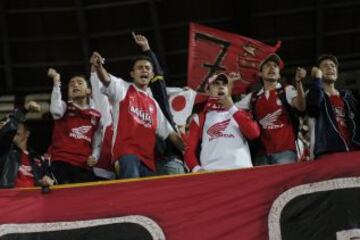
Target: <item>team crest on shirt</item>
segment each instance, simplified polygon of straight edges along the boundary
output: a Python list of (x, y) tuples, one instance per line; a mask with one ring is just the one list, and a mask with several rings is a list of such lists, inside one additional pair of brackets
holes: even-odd
[(263, 118), (259, 121), (259, 122), (263, 129), (269, 129), (267, 130), (274, 129), (278, 129), (284, 127), (284, 125), (283, 123), (277, 124), (275, 123), (277, 122), (279, 118), (282, 113), (282, 109), (280, 107), (279, 109), (273, 112), (268, 114)]
[(218, 138), (232, 138), (236, 137), (232, 134), (228, 134), (224, 133), (224, 132), (229, 124), (231, 119), (229, 119), (215, 124), (210, 127), (207, 131), (207, 133), (209, 136), (209, 141), (211, 141)]
[(151, 112), (154, 111), (153, 107), (149, 107), (148, 110), (148, 111), (141, 109), (132, 105), (129, 106), (129, 111), (132, 116), (134, 117), (135, 121), (147, 128), (151, 128), (153, 122), (151, 116)]
[(90, 130), (93, 127), (91, 126), (86, 125), (84, 126), (79, 127), (75, 128), (72, 128), (70, 133), (69, 136), (76, 139), (81, 139), (85, 140), (89, 142), (91, 142), (91, 139), (87, 136), (86, 135)]

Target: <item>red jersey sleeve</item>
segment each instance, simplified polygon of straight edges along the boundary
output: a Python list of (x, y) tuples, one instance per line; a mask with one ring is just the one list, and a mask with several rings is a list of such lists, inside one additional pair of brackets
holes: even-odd
[(258, 124), (255, 120), (253, 120), (251, 113), (247, 112), (243, 110), (238, 110), (233, 114), (233, 118), (235, 119), (239, 126), (240, 131), (242, 132), (247, 139), (252, 140), (258, 138), (260, 135), (260, 128)]
[(198, 154), (197, 150), (200, 143), (201, 138), (202, 130), (196, 121), (193, 119), (190, 124), (189, 129), (189, 134), (187, 139), (187, 143), (185, 149), (185, 153), (184, 158), (185, 162), (191, 171), (195, 166), (200, 165), (200, 163), (197, 154)]

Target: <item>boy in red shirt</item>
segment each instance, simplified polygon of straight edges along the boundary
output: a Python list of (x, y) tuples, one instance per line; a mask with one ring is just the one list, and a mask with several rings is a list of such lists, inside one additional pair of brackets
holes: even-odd
[(54, 85), (51, 97), (50, 111), (55, 121), (52, 139), (52, 144), (49, 152), (51, 156), (54, 173), (59, 184), (68, 183), (74, 183), (92, 181), (96, 179), (91, 168), (96, 164), (100, 153), (101, 140), (100, 113), (89, 105), (89, 98), (91, 91), (87, 82), (83, 76), (75, 76), (70, 79), (68, 86), (68, 101), (66, 104), (62, 99), (60, 88), (60, 75), (53, 69), (49, 69), (48, 74), (53, 80)]

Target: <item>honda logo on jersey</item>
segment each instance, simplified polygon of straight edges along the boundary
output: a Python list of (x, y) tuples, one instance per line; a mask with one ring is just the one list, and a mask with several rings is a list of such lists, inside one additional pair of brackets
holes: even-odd
[(147, 128), (151, 128), (153, 122), (151, 116), (151, 111), (152, 113), (154, 109), (151, 107), (149, 107), (149, 112), (147, 111), (134, 106), (129, 106), (129, 111), (136, 121), (140, 124)]
[(70, 133), (69, 136), (74, 138), (77, 139), (81, 139), (85, 140), (89, 142), (91, 142), (91, 139), (87, 136), (86, 135), (90, 130), (93, 127), (86, 125), (88, 126), (81, 126), (76, 128), (72, 128)]
[(209, 141), (211, 141), (218, 138), (222, 137), (227, 138), (232, 138), (236, 137), (232, 134), (228, 134), (224, 133), (224, 132), (229, 124), (231, 119), (229, 119), (215, 124), (210, 127), (207, 131), (207, 133), (209, 136)]
[(259, 122), (263, 129), (269, 129), (267, 130), (274, 129), (278, 129), (284, 127), (284, 125), (283, 123), (277, 124), (275, 123), (277, 122), (279, 118), (282, 113), (282, 109), (281, 108), (273, 112), (268, 114), (259, 121)]

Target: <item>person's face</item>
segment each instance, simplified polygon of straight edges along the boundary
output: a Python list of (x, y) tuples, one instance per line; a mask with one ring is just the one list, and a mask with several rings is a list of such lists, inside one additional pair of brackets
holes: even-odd
[(229, 94), (228, 86), (227, 82), (225, 82), (222, 80), (215, 80), (214, 82), (209, 85), (209, 94), (211, 97), (215, 97), (226, 96)]
[(83, 77), (78, 76), (74, 76), (76, 77), (71, 78), (69, 82), (68, 89), (68, 93), (69, 99), (86, 98), (89, 96), (91, 91), (90, 90), (88, 85), (86, 81)]
[(336, 81), (338, 77), (338, 70), (337, 66), (333, 61), (329, 59), (325, 59), (320, 63), (319, 67), (323, 74), (323, 79), (325, 82), (329, 82), (332, 83)]
[(138, 87), (143, 87), (148, 85), (150, 81), (153, 77), (154, 76), (152, 64), (149, 61), (145, 60), (140, 60), (136, 61), (130, 74), (131, 76), (134, 80), (135, 85), (140, 86)]
[(19, 124), (18, 127), (17, 131), (13, 139), (14, 144), (19, 146), (21, 143), (26, 142), (28, 138), (30, 136), (30, 132), (27, 129), (23, 124)]
[(276, 62), (272, 61), (268, 61), (263, 65), (260, 73), (260, 77), (265, 81), (274, 82), (278, 81), (280, 78), (280, 70), (279, 66)]

